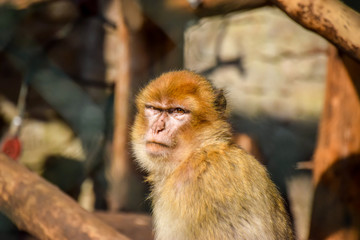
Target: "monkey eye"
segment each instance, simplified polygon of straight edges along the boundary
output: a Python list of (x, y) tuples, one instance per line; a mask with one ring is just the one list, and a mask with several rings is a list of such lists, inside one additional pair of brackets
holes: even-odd
[(154, 106), (149, 105), (145, 105), (145, 108), (156, 112), (161, 112), (162, 110), (162, 109), (154, 107)]
[(168, 113), (171, 114), (175, 113), (176, 114), (183, 114), (187, 113), (187, 111), (181, 108), (170, 108), (172, 109), (168, 109)]

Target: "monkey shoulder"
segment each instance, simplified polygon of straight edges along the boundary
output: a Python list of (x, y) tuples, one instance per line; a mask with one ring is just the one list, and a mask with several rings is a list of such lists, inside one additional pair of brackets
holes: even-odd
[(196, 151), (171, 174), (164, 183), (168, 193), (173, 193), (174, 198), (185, 196), (193, 196), (195, 203), (199, 198), (203, 198), (207, 201), (213, 201), (219, 204), (227, 205), (229, 201), (240, 201), (244, 204), (248, 203), (255, 204), (258, 202), (266, 202), (274, 196), (279, 195), (275, 186), (270, 179), (269, 175), (265, 167), (261, 164), (252, 156), (245, 151), (232, 144), (226, 143), (215, 144), (202, 147), (200, 151)]
[(180, 174), (177, 174), (177, 179), (185, 179), (190, 183), (196, 183), (200, 191), (205, 191), (207, 189), (213, 189), (209, 192), (220, 196), (221, 198), (222, 193), (227, 194), (226, 190), (230, 191), (233, 193), (227, 197), (245, 196), (255, 194), (260, 194), (270, 189), (273, 190), (274, 186), (269, 178), (267, 171), (263, 165), (258, 162), (255, 158), (242, 149), (230, 143), (222, 143), (218, 144), (215, 144), (204, 147), (199, 152), (195, 152), (179, 169)]
[(194, 170), (194, 180), (199, 189), (197, 191), (202, 192), (206, 195), (218, 203), (226, 206), (229, 202), (238, 201), (242, 203), (242, 207), (245, 208), (249, 205), (253, 206), (259, 204), (272, 208), (278, 204), (277, 199), (281, 199), (280, 195), (274, 183), (271, 181), (269, 173), (263, 165), (251, 155), (244, 150), (232, 144), (218, 144), (204, 149), (201, 158), (199, 168)]
[[(225, 174), (226, 176), (233, 177), (237, 176), (237, 179), (248, 180), (254, 177), (267, 178), (268, 174), (266, 169), (257, 159), (247, 152), (236, 145), (229, 143), (217, 144), (219, 145), (210, 146), (204, 150), (204, 154), (203, 158), (206, 158), (203, 161), (208, 163), (210, 169), (212, 167), (218, 171), (218, 174)], [(228, 173), (234, 173), (236, 176), (228, 175)]]
[[(288, 219), (283, 200), (277, 188), (270, 178), (269, 174), (265, 167), (251, 155), (244, 150), (234, 145), (219, 146), (206, 154), (209, 162), (208, 172), (204, 171), (203, 180), (205, 184), (203, 187), (208, 189), (209, 197), (216, 207), (216, 211), (228, 216), (232, 216), (237, 219), (232, 220), (234, 224), (245, 225), (241, 218), (236, 218), (238, 216), (246, 216), (247, 220), (253, 217), (254, 222), (258, 222), (257, 218), (261, 216), (264, 226), (257, 226), (260, 228), (271, 228), (270, 224), (265, 224), (265, 222), (273, 222), (274, 219), (281, 219), (277, 223), (281, 222), (285, 224), (288, 222)], [(282, 228), (284, 236), (291, 235), (291, 231), (287, 225)]]
[[(271, 224), (275, 218), (286, 219), (285, 212), (281, 198), (275, 186), (271, 181), (264, 166), (260, 164), (257, 160), (245, 151), (230, 144), (219, 144), (205, 147), (190, 158), (188, 163), (181, 169), (182, 174), (181, 177), (176, 176), (168, 187), (170, 193), (167, 197), (171, 196), (172, 201), (188, 205), (187, 209), (177, 209), (178, 204), (172, 204), (170, 209), (172, 213), (176, 212), (176, 216), (182, 216), (191, 223), (196, 223), (201, 222), (203, 227), (211, 229), (218, 228), (221, 224), (221, 232), (225, 235), (229, 233), (239, 237), (223, 237), (218, 239), (254, 239), (254, 235), (260, 239), (262, 238), (256, 234), (263, 233), (274, 234)], [(211, 224), (216, 222), (216, 227)], [(170, 201), (168, 197), (166, 204)], [(277, 239), (271, 237), (268, 239)], [(204, 223), (204, 219), (208, 219)]]

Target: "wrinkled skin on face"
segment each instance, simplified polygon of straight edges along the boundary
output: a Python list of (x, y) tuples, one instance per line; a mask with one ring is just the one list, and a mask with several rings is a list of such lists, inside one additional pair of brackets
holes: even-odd
[(157, 156), (164, 155), (176, 147), (176, 134), (185, 124), (189, 122), (191, 114), (190, 114), (189, 110), (184, 109), (179, 106), (168, 106), (163, 104), (153, 103), (149, 103), (145, 105), (145, 116), (147, 120), (148, 124), (148, 129), (145, 135), (146, 150), (149, 155)]

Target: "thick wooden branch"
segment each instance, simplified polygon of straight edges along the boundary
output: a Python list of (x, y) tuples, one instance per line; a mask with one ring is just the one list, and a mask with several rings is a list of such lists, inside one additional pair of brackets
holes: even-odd
[(46, 181), (34, 173), (31, 172), (21, 165), (0, 154), (0, 211), (4, 213), (16, 224), (18, 228), (31, 234), (39, 239), (52, 240), (68, 240), (72, 239), (81, 240), (127, 240), (128, 238), (116, 231), (88, 212), (83, 209), (73, 200), (62, 192), (56, 187)]
[(46, 2), (50, 0), (0, 0), (0, 5), (7, 4), (9, 4), (19, 9), (24, 9), (28, 7), (33, 4), (37, 3)]
[(95, 216), (102, 220), (110, 226), (127, 236), (131, 237), (131, 239), (136, 240), (153, 240), (154, 238), (152, 228), (152, 219), (150, 215), (138, 213), (133, 213), (115, 212), (117, 213), (109, 212), (94, 212)]
[(239, 0), (235, 1), (231, 0), (186, 0), (190, 3), (199, 2), (199, 7), (202, 8), (213, 9), (217, 8), (226, 10), (231, 11), (235, 9), (243, 9), (256, 6), (262, 5), (266, 3), (266, 0)]
[(350, 55), (360, 61), (360, 14), (338, 0), (266, 0), (257, 0), (253, 1), (243, 0), (238, 0), (234, 1), (228, 0), (184, 0), (180, 1), (174, 1), (179, 4), (172, 3), (172, 6), (183, 10), (185, 5), (189, 8), (190, 4), (199, 16), (213, 15), (214, 13), (221, 14), (242, 9), (259, 7), (268, 3), (273, 3), (281, 9), (290, 17), (304, 27), (319, 34)]
[(195, 10), (196, 16), (209, 16), (218, 14), (222, 14), (232, 12), (237, 10), (241, 10), (254, 8), (262, 6), (266, 4), (268, 0), (235, 0), (237, 1), (231, 0), (183, 0), (179, 1), (169, 0), (165, 0), (165, 5), (175, 10), (175, 8), (184, 12), (192, 12)]
[(350, 8), (338, 0), (294, 0), (290, 1), (286, 0), (270, 0), (275, 4), (293, 19), (304, 27), (316, 32), (356, 59), (360, 61), (360, 14)]

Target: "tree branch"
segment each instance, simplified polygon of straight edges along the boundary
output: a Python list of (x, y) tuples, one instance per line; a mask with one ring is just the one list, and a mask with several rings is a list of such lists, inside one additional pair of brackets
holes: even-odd
[(191, 11), (191, 8), (195, 10), (196, 15), (201, 16), (208, 16), (212, 15), (228, 13), (234, 11), (254, 8), (262, 6), (266, 4), (268, 0), (235, 0), (237, 1), (231, 0), (186, 0), (180, 1), (166, 0), (168, 6), (176, 7), (183, 10), (190, 9)]
[(304, 27), (316, 32), (356, 59), (360, 60), (360, 14), (355, 11), (338, 0), (294, 0), (290, 1), (284, 0), (270, 0), (281, 9), (289, 16)]
[(259, 7), (267, 3), (273, 3), (285, 12), (290, 17), (302, 26), (319, 34), (356, 59), (360, 61), (360, 30), (360, 14), (338, 0), (266, 0), (254, 0), (256, 1), (240, 0), (233, 1), (229, 0), (184, 0), (176, 2), (181, 2), (189, 6), (191, 2), (196, 14), (203, 16), (229, 12), (241, 9), (252, 8)]
[(26, 231), (39, 239), (54, 240), (66, 240), (70, 239), (83, 240), (110, 240), (114, 239), (123, 240), (129, 239), (98, 219), (90, 213), (81, 208), (77, 203), (54, 186), (35, 174), (31, 172), (21, 165), (8, 159), (4, 155), (0, 154), (0, 211), (4, 213), (16, 224), (19, 229)]

